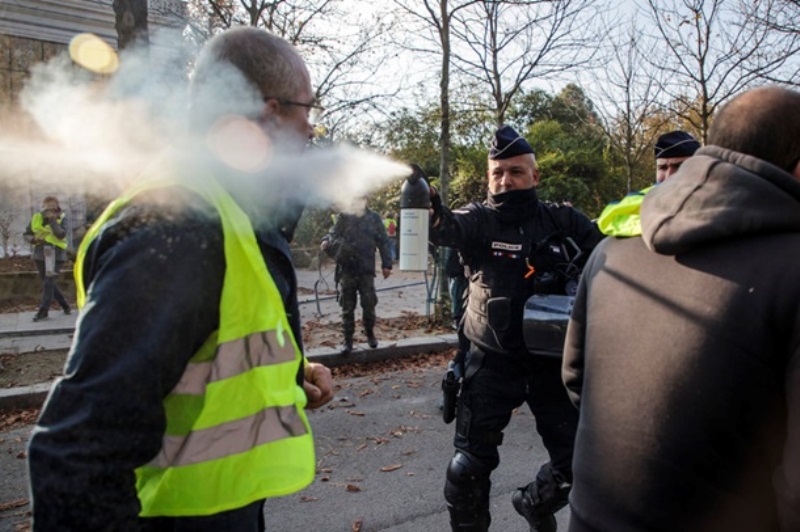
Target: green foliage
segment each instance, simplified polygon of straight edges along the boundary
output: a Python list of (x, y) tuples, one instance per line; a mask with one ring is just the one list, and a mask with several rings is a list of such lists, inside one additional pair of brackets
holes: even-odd
[(416, 110), (403, 109), (391, 115), (385, 128), (385, 134), (389, 155), (398, 160), (419, 165), (427, 175), (438, 175), (440, 162), (439, 135), (439, 129), (440, 115), (437, 107), (429, 105)]
[(507, 123), (519, 131), (527, 130), (534, 122), (552, 119), (553, 96), (540, 89), (535, 90), (527, 93), (520, 93), (519, 97), (515, 100), (506, 115), (507, 119)]
[[(646, 146), (632, 162), (632, 169), (619, 150), (620, 143), (609, 143), (609, 137), (615, 133), (605, 131), (593, 103), (579, 85), (569, 84), (555, 96), (539, 89), (517, 95), (507, 114), (508, 123), (524, 134), (535, 150), (540, 170), (539, 196), (545, 201), (568, 201), (591, 217), (597, 216), (608, 202), (619, 199), (627, 193), (628, 175), (632, 175), (632, 189), (640, 189), (652, 184), (654, 173), (652, 146)], [(448, 204), (453, 207), (485, 199), (487, 186), (486, 161), (488, 145), (495, 127), (493, 117), (479, 94), (460, 96), (460, 104), (451, 110), (452, 144)], [(420, 164), (430, 177), (439, 174), (440, 155), (439, 140), (440, 117), (437, 104), (429, 103), (416, 110), (406, 109), (392, 116), (384, 129), (389, 153), (398, 159)], [(652, 142), (660, 132), (681, 127), (656, 113), (644, 126), (643, 142)], [(399, 184), (385, 192), (384, 202), (388, 207), (399, 194)]]
[(478, 145), (458, 146), (455, 150), (456, 169), (452, 174), (449, 202), (451, 206), (460, 206), (473, 201), (481, 201), (486, 197), (487, 181), (487, 151), (485, 145), (482, 143)]
[(571, 129), (553, 119), (535, 123), (527, 130), (526, 135), (536, 152), (540, 175), (539, 194), (542, 199), (559, 202), (568, 201), (586, 213), (592, 215), (600, 212), (605, 203), (591, 192), (606, 178), (603, 137), (583, 128)]

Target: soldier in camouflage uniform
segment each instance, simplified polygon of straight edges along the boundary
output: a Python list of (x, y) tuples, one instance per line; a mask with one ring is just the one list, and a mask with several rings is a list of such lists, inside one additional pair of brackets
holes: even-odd
[(352, 351), (355, 326), (355, 309), (358, 295), (360, 295), (363, 318), (364, 330), (370, 347), (375, 348), (379, 344), (374, 334), (374, 327), (376, 319), (375, 308), (377, 301), (374, 283), (375, 273), (375, 249), (380, 251), (383, 278), (387, 278), (391, 274), (392, 264), (388, 237), (382, 221), (378, 214), (365, 207), (363, 214), (358, 215), (342, 213), (338, 215), (331, 232), (322, 239), (321, 248), (336, 261), (336, 270), (335, 279), (340, 288), (339, 302), (341, 306), (344, 338), (343, 342), (342, 353), (347, 354)]

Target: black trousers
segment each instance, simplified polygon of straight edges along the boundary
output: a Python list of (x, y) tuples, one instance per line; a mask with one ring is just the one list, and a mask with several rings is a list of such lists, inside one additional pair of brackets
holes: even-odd
[[(55, 282), (56, 277), (50, 277), (46, 275), (46, 269), (44, 260), (34, 260), (36, 265), (39, 277), (42, 281), (43, 285), (42, 295), (39, 306), (39, 311), (47, 311), (50, 307), (54, 298), (60, 306), (65, 309), (69, 307), (67, 301)], [(55, 262), (55, 271), (60, 272), (63, 262)]]
[(264, 499), (250, 504), (244, 507), (207, 516), (197, 517), (163, 518), (144, 518), (140, 520), (142, 524), (141, 532), (264, 532), (266, 528), (264, 518)]
[[(570, 483), (572, 478), (571, 465), (579, 412), (569, 400), (561, 376), (561, 359), (526, 355), (514, 358), (495, 353), (485, 352), (480, 367), (465, 384), (460, 400), (454, 442), (456, 449), (465, 452), (478, 461), (489, 471), (494, 470), (499, 464), (498, 446), (502, 443), (502, 434), (509, 422), (514, 409), (526, 402), (535, 418), (536, 426), (550, 457), (550, 462), (541, 466)], [(554, 476), (550, 474), (537, 476), (536, 482)], [(473, 346), (468, 363), (474, 363), (475, 351)]]

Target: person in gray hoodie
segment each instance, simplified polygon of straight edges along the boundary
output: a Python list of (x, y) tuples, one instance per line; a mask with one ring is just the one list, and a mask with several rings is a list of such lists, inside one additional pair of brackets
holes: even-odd
[(642, 236), (630, 238), (606, 238), (596, 249), (585, 267), (569, 325), (562, 373), (571, 399), (581, 410), (574, 452), (570, 531), (800, 531), (800, 277), (800, 92), (769, 86), (746, 91), (728, 102), (715, 118), (708, 135), (708, 144), (683, 164), (676, 174), (646, 195), (641, 208)]

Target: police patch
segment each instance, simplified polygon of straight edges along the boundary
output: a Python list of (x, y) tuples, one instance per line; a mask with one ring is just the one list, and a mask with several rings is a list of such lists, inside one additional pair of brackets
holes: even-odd
[(491, 248), (496, 249), (510, 251), (522, 251), (522, 244), (513, 244), (502, 242), (491, 242)]

